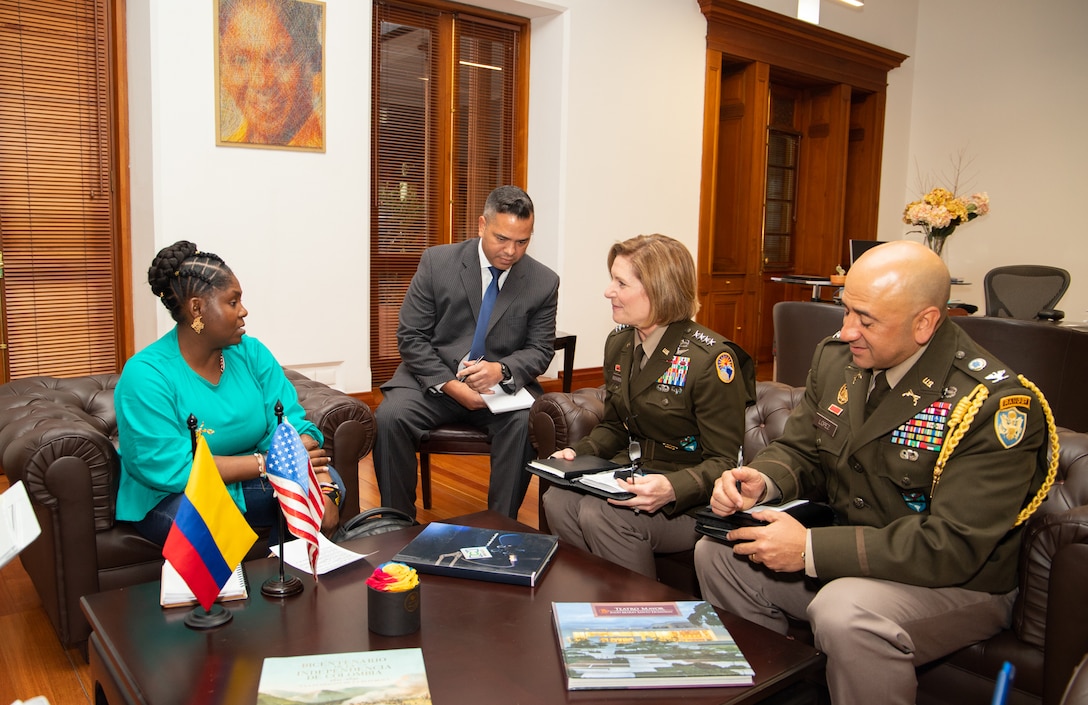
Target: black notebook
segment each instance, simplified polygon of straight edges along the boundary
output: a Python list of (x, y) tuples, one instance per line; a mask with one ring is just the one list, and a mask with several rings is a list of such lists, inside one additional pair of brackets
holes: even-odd
[(575, 490), (607, 499), (624, 500), (634, 498), (636, 494), (629, 492), (625, 492), (615, 485), (615, 477), (631, 472), (630, 466), (624, 467), (613, 464), (615, 468), (601, 471), (589, 471), (569, 478), (560, 476), (541, 469), (530, 463), (526, 468), (528, 472), (536, 475), (548, 481), (557, 486)]
[(720, 540), (727, 543), (735, 543), (726, 538), (729, 531), (743, 527), (767, 525), (767, 521), (756, 520), (751, 513), (766, 510), (786, 512), (807, 527), (829, 526), (834, 523), (834, 512), (830, 506), (824, 503), (810, 502), (806, 500), (797, 500), (780, 505), (758, 505), (746, 511), (735, 513), (724, 517), (714, 513), (708, 505), (695, 514), (697, 532)]
[(620, 465), (603, 458), (591, 455), (578, 455), (572, 460), (552, 457), (530, 461), (529, 465), (539, 470), (562, 478), (571, 479), (585, 474), (620, 469)]

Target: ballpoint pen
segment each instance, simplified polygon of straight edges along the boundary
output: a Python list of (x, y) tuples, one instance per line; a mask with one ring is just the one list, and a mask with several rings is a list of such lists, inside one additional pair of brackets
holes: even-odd
[[(743, 447), (741, 444), (738, 449), (736, 468), (740, 468), (744, 465), (743, 452)], [(742, 485), (741, 481), (736, 481), (736, 489), (740, 493)]]
[(1015, 676), (1015, 667), (1009, 661), (1005, 661), (998, 675), (991, 703), (991, 705), (1005, 705)]
[[(470, 367), (484, 361), (485, 357), (482, 356), (475, 360), (470, 360), (466, 359), (462, 364), (465, 368)], [(457, 376), (459, 379), (464, 371), (464, 369), (458, 371)]]

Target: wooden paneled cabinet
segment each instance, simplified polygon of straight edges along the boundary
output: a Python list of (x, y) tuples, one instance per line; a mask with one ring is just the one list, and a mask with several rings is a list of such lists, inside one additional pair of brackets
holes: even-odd
[[(770, 277), (783, 274), (831, 275), (838, 264), (847, 264), (849, 239), (876, 239), (876, 230), (887, 73), (902, 63), (904, 55), (735, 0), (699, 0), (708, 22), (698, 269), (702, 322), (739, 343), (762, 363), (770, 364), (773, 340), (771, 309), (777, 301), (809, 298), (812, 289), (771, 282)], [(782, 171), (772, 159), (772, 176), (768, 175), (768, 137), (772, 128), (796, 150), (785, 189), (780, 179)]]

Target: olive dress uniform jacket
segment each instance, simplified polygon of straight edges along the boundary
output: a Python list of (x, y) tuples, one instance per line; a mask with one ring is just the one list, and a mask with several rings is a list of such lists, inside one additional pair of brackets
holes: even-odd
[[(847, 343), (834, 338), (825, 339), (816, 350), (803, 403), (794, 410), (782, 435), (749, 463), (777, 484), (785, 500), (825, 493), (836, 513), (836, 526), (811, 529), (812, 560), (821, 581), (853, 575), (929, 587), (959, 587), (999, 594), (1015, 588), (1021, 528), (1012, 529), (1018, 514), (1041, 485), (1045, 474), (1045, 419), (1038, 398), (1018, 382), (1016, 374), (947, 320), (939, 326), (927, 349), (867, 420), (864, 413), (871, 373), (854, 365)], [(948, 460), (934, 490), (934, 466), (943, 444), (950, 443), (945, 431), (952, 410), (981, 383), (989, 394)]]
[(726, 470), (735, 467), (745, 428), (745, 408), (755, 401), (754, 363), (740, 347), (692, 321), (684, 320), (669, 324), (658, 347), (641, 370), (636, 329), (626, 326), (615, 329), (606, 340), (604, 359), (606, 390), (604, 418), (588, 435), (572, 446), (576, 453), (594, 455), (627, 465), (629, 440), (640, 440), (643, 469), (667, 475), (677, 499), (662, 509), (669, 517), (706, 506), (716, 479)]

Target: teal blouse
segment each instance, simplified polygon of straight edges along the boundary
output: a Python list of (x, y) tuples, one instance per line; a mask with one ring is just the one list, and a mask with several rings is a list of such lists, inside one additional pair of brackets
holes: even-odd
[[(224, 371), (219, 383), (214, 385), (193, 371), (181, 356), (175, 328), (131, 358), (124, 367), (114, 394), (121, 466), (116, 512), (117, 520), (139, 521), (166, 496), (184, 492), (192, 464), (192, 443), (187, 421), (190, 414), (195, 415), (213, 456), (238, 456), (267, 451), (277, 422), (274, 409), (277, 399), (283, 403), (284, 417), (301, 434), (323, 442), (323, 434), (305, 417), (295, 389), (270, 351), (256, 339), (245, 334), (240, 344), (223, 349)], [(240, 482), (226, 485), (240, 511), (246, 509)]]

